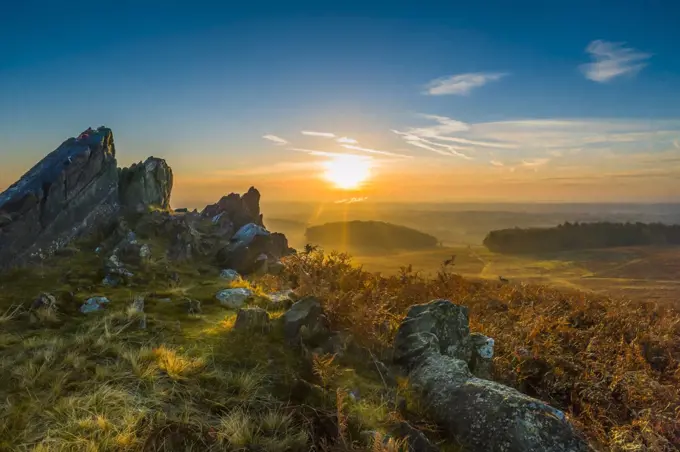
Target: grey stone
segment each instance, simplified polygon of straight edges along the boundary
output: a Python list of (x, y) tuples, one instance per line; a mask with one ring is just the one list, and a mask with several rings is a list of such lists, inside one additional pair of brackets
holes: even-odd
[(222, 305), (231, 309), (237, 309), (243, 306), (247, 300), (253, 296), (253, 292), (248, 289), (244, 288), (233, 288), (229, 289), (225, 289), (220, 291), (216, 294), (216, 297)]
[(2, 221), (0, 228), (0, 269), (31, 263), (51, 255), (79, 236), (96, 230), (109, 223), (119, 208), (117, 188), (117, 171), (113, 135), (110, 129), (102, 127), (79, 140), (71, 137), (49, 154), (0, 195), (0, 214)]
[(563, 413), (541, 401), (523, 394), (514, 389), (495, 382), (474, 377), (468, 364), (472, 359), (472, 350), (475, 344), (479, 345), (478, 354), (489, 358), (488, 341), (482, 343), (481, 336), (471, 340), (467, 320), (467, 309), (445, 300), (436, 300), (427, 304), (412, 307), (400, 327), (395, 340), (395, 360), (407, 369), (412, 387), (420, 394), (431, 418), (439, 424), (468, 450), (515, 452), (525, 451), (532, 452), (579, 452), (588, 450), (587, 443), (569, 422)]
[(271, 324), (269, 315), (263, 308), (245, 308), (243, 309), (239, 309), (234, 326), (234, 330), (240, 330), (264, 332), (269, 332)]
[(184, 300), (184, 305), (186, 308), (188, 313), (191, 314), (195, 314), (193, 315), (199, 314), (202, 312), (201, 305), (200, 301), (192, 299), (186, 298)]
[(136, 211), (139, 207), (154, 206), (167, 210), (170, 205), (170, 197), (173, 184), (173, 174), (171, 169), (167, 164), (165, 160), (153, 157), (149, 157), (144, 163), (133, 164), (130, 168), (124, 168), (119, 171), (119, 195), (121, 204), (126, 208)]
[(220, 273), (220, 278), (226, 280), (226, 282), (230, 283), (241, 280), (241, 276), (235, 270), (229, 269), (223, 269)]
[(139, 257), (142, 259), (146, 259), (150, 258), (151, 254), (151, 250), (149, 246), (147, 244), (143, 244), (145, 245), (142, 245), (139, 251)]
[(85, 314), (102, 310), (104, 305), (110, 302), (106, 297), (91, 297), (80, 307), (80, 311)]

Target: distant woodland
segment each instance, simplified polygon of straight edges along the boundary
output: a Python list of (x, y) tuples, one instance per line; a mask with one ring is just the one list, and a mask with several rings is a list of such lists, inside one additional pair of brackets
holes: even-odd
[(333, 222), (307, 228), (306, 233), (306, 239), (309, 243), (342, 249), (416, 250), (437, 247), (439, 243), (437, 238), (428, 234), (406, 227), (378, 221), (357, 221)]
[(566, 223), (550, 228), (519, 228), (496, 230), (490, 232), (485, 238), (483, 243), (490, 251), (504, 253), (523, 253), (561, 251), (581, 249), (632, 246), (661, 245), (680, 245), (680, 225), (670, 225), (659, 223), (617, 223), (607, 222), (585, 223)]

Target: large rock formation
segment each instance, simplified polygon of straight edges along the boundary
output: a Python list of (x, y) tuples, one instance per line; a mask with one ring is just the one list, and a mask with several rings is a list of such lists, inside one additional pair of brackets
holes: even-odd
[(237, 231), (244, 226), (250, 223), (263, 227), (263, 220), (259, 207), (260, 193), (256, 188), (250, 187), (247, 193), (241, 196), (235, 193), (230, 194), (221, 198), (216, 204), (208, 205), (200, 214), (205, 218), (211, 218), (214, 223), (219, 223), (230, 222), (232, 233)]
[(409, 381), (422, 397), (431, 417), (468, 450), (515, 452), (572, 452), (588, 451), (588, 445), (578, 434), (562, 412), (540, 401), (501, 384), (474, 376), (468, 363), (475, 362), (475, 352), (481, 357), (488, 356), (488, 342), (470, 337), (467, 308), (444, 300), (436, 300), (427, 304), (413, 306), (400, 327), (395, 340), (394, 360), (409, 372)]
[(165, 209), (169, 209), (171, 192), (173, 184), (173, 172), (164, 159), (150, 157), (143, 163), (133, 164), (130, 168), (119, 169), (119, 194), (121, 206), (131, 209), (142, 209), (146, 206), (155, 206)]
[(110, 129), (101, 126), (97, 131), (89, 129), (77, 138), (69, 138), (37, 164), (20, 179), (0, 195), (0, 269), (50, 255), (64, 246), (76, 236), (110, 219), (118, 208), (118, 179), (113, 135)]

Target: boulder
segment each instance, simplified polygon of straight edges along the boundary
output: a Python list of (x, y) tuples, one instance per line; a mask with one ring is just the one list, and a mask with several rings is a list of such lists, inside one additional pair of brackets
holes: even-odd
[(217, 292), (216, 297), (222, 305), (228, 308), (233, 309), (237, 309), (243, 306), (247, 300), (253, 296), (253, 292), (248, 289), (244, 288), (234, 288), (230, 289), (225, 289)]
[(88, 128), (88, 135), (81, 135), (80, 139), (70, 138), (49, 154), (0, 195), (0, 269), (28, 263), (53, 254), (57, 250), (63, 248), (77, 236), (93, 231), (110, 222), (119, 208), (117, 187), (118, 181), (113, 135), (110, 129), (101, 127), (95, 131)]
[(236, 281), (240, 281), (241, 277), (235, 270), (229, 269), (223, 269), (220, 273), (220, 278), (226, 280), (227, 283), (231, 283)]
[(230, 194), (221, 198), (216, 204), (206, 206), (200, 215), (205, 218), (211, 218), (215, 224), (220, 220), (223, 222), (229, 221), (233, 226), (233, 230), (237, 230), (249, 223), (253, 223), (263, 227), (262, 217), (259, 204), (260, 198), (260, 194), (258, 190), (251, 186), (247, 193), (242, 196), (235, 193)]
[(222, 248), (217, 254), (217, 262), (224, 267), (232, 268), (242, 274), (250, 274), (256, 272), (267, 273), (270, 266), (277, 271), (281, 271), (279, 259), (290, 252), (284, 234), (271, 233), (263, 227), (254, 223), (249, 223), (240, 228), (231, 239), (229, 244)]
[(473, 360), (473, 349), (477, 346), (482, 349), (476, 353), (489, 356), (489, 342), (470, 337), (466, 308), (446, 300), (436, 300), (427, 304), (413, 306), (399, 328), (394, 345), (394, 360), (408, 371), (410, 382), (427, 407), (429, 416), (439, 424), (467, 450), (548, 452), (587, 451), (589, 447), (562, 412), (539, 400), (523, 394), (507, 386), (491, 381), (475, 377), (471, 372), (469, 362)]
[(155, 206), (165, 210), (170, 208), (170, 197), (173, 184), (173, 172), (164, 159), (150, 157), (143, 163), (134, 164), (128, 168), (119, 169), (119, 196), (121, 205), (130, 210), (142, 210), (148, 206)]
[(284, 334), (286, 339), (289, 343), (296, 343), (300, 341), (301, 336), (305, 336), (305, 342), (321, 342), (328, 339), (330, 333), (328, 329), (328, 322), (324, 314), (322, 306), (318, 299), (312, 296), (307, 296), (294, 303), (291, 307), (282, 317)]
[(255, 331), (262, 332), (269, 332), (271, 324), (269, 314), (263, 308), (245, 308), (243, 309), (239, 309), (234, 326), (235, 330)]
[(109, 303), (109, 300), (105, 297), (91, 297), (81, 306), (80, 311), (85, 314), (102, 310), (105, 304)]

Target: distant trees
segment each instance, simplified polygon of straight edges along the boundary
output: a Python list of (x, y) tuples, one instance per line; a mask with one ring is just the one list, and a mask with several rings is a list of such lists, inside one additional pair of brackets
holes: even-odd
[(585, 223), (574, 223), (566, 222), (555, 227), (549, 228), (515, 228), (490, 231), (483, 243), (490, 251), (504, 253), (519, 253), (544, 252), (607, 247), (657, 245), (680, 245), (680, 225), (670, 225), (659, 223), (617, 223), (607, 222)]
[(305, 235), (307, 242), (321, 244), (325, 246), (345, 248), (377, 249), (388, 250), (412, 250), (437, 247), (440, 242), (437, 238), (428, 234), (406, 227), (378, 221), (358, 221), (334, 222), (307, 228)]

